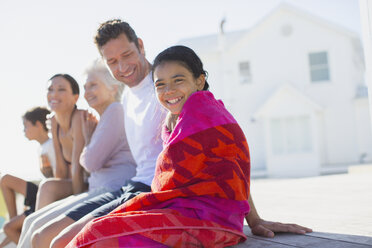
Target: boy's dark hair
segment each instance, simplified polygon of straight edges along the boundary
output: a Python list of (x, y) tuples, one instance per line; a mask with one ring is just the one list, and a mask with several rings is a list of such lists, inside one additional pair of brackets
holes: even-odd
[[(202, 62), (195, 52), (191, 49), (185, 46), (177, 45), (179, 46), (173, 46), (166, 49), (156, 56), (153, 63), (152, 69), (152, 73), (154, 73), (155, 68), (164, 62), (172, 61), (177, 62), (184, 66), (193, 74), (194, 78), (198, 78), (200, 75), (204, 75), (207, 79), (207, 72), (204, 70)], [(209, 85), (205, 78), (205, 84), (203, 90), (209, 90)]]
[(49, 79), (50, 80), (51, 80), (57, 77), (62, 77), (68, 81), (71, 87), (72, 91), (72, 92), (75, 96), (77, 94), (78, 96), (80, 92), (78, 83), (77, 82), (73, 77), (68, 74), (56, 74)]
[(48, 129), (46, 125), (47, 115), (51, 114), (49, 113), (51, 112), (47, 109), (43, 107), (36, 107), (34, 108), (29, 110), (24, 114), (22, 118), (29, 121), (34, 125), (35, 125), (38, 120), (41, 124), (42, 124), (45, 131), (48, 131)]
[(125, 34), (128, 39), (129, 42), (134, 42), (137, 48), (139, 49), (138, 37), (137, 36), (135, 32), (129, 24), (119, 19), (113, 19), (105, 22), (101, 24), (97, 31), (97, 33), (94, 39), (97, 47), (99, 51), (106, 43), (112, 39), (114, 39), (118, 38), (121, 34)]

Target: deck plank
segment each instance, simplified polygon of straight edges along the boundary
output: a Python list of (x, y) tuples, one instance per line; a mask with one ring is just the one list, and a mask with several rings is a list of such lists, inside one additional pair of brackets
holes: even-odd
[(264, 247), (276, 247), (280, 248), (285, 247), (310, 248), (318, 247), (325, 248), (372, 248), (372, 237), (368, 237), (352, 235), (348, 235), (328, 233), (324, 233), (316, 232), (309, 234), (303, 235), (289, 234), (285, 233), (281, 234), (277, 234), (274, 238), (265, 238), (257, 236), (251, 234), (249, 227), (245, 226), (244, 231), (247, 235), (247, 239), (245, 242), (233, 247), (239, 248)]
[(313, 232), (306, 235), (311, 236), (322, 238), (331, 239), (348, 242), (352, 243), (363, 244), (369, 246), (367, 247), (372, 247), (372, 237), (367, 236), (355, 235), (350, 235), (333, 233)]

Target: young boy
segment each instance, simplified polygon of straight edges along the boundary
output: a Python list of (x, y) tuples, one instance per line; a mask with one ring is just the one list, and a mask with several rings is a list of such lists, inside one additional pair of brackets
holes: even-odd
[[(0, 182), (1, 188), (8, 211), (9, 217), (9, 221), (4, 226), (4, 231), (7, 236), (0, 245), (1, 248), (11, 241), (17, 243), (19, 238), (23, 222), (26, 216), (35, 211), (36, 198), (38, 189), (37, 185), (33, 183), (5, 173), (1, 178)], [(53, 143), (48, 134), (48, 129), (46, 125), (47, 116), (50, 112), (47, 108), (37, 107), (26, 112), (23, 117), (24, 131), (26, 138), (30, 140), (36, 140), (40, 145), (40, 170), (46, 178), (53, 177), (56, 166), (55, 165), (55, 157)], [(27, 208), (25, 212), (19, 215), (17, 214), (16, 199), (16, 192), (25, 196), (24, 206)]]

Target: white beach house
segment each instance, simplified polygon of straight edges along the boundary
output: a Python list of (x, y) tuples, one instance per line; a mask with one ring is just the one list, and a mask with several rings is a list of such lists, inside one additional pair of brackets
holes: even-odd
[(343, 171), (347, 166), (372, 161), (372, 136), (369, 113), (367, 89), (364, 80), (364, 58), (360, 40), (358, 35), (344, 28), (288, 4), (282, 4), (252, 28), (246, 30), (199, 37), (182, 40), (178, 43), (193, 48), (201, 58), (209, 75), (211, 90), (217, 98), (223, 99), (227, 107), (236, 118), (247, 136), (251, 153), (253, 175), (263, 173), (271, 177), (287, 177), (312, 176)]

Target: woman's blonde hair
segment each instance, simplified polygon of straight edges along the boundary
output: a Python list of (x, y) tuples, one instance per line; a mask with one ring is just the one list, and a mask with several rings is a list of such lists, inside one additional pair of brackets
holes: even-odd
[(124, 84), (118, 81), (114, 78), (113, 77), (108, 69), (105, 65), (102, 59), (96, 59), (86, 70), (84, 75), (88, 76), (93, 74), (99, 76), (102, 81), (109, 89), (113, 89), (115, 85), (117, 89), (116, 93), (114, 97), (116, 101), (121, 102), (122, 95), (124, 88)]

